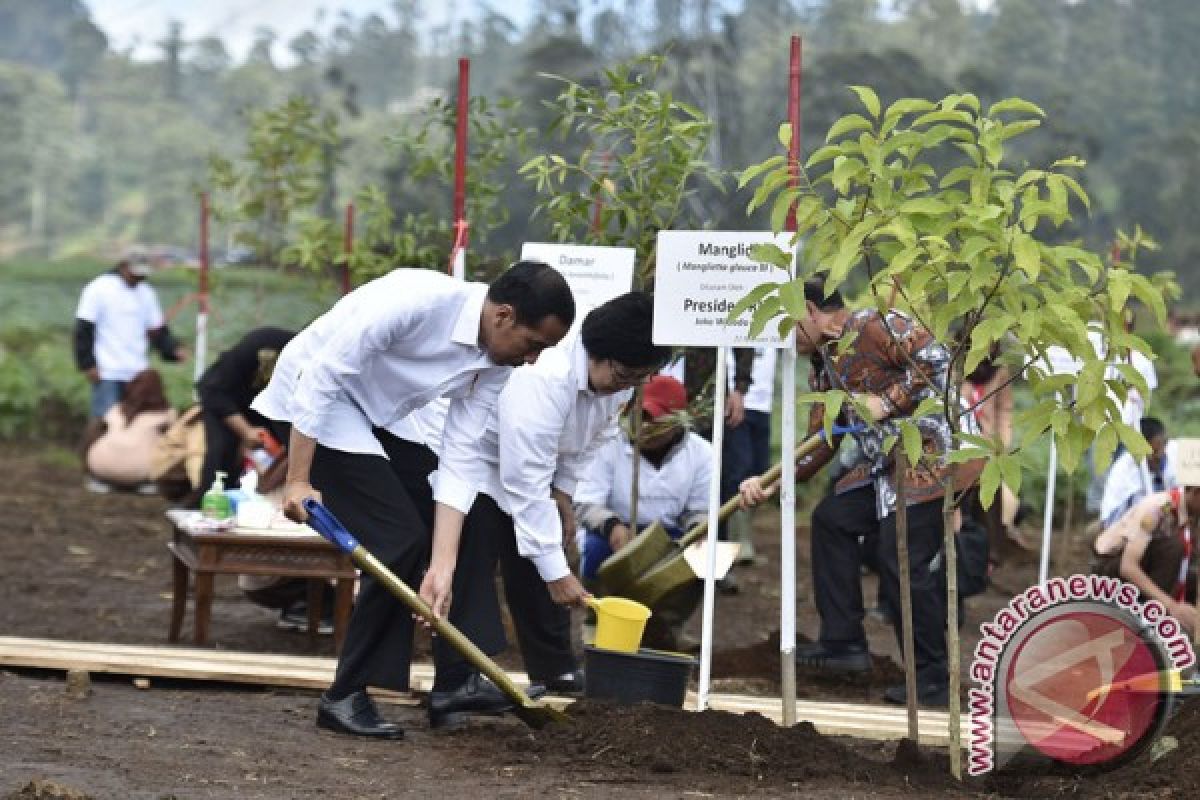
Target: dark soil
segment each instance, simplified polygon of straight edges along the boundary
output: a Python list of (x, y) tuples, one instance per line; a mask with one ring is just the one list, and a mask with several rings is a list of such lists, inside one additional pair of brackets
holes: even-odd
[[(315, 693), (155, 681), (141, 692), (124, 679), (93, 676), (92, 692), (67, 692), (61, 674), (25, 671), (0, 673), (0, 798), (261, 798), (443, 796), (529, 797), (541, 794), (573, 797), (800, 794), (811, 797), (965, 796), (976, 793), (1012, 796), (1194, 797), (1198, 788), (1187, 758), (1200, 746), (1200, 713), (1193, 704), (1171, 723), (1180, 747), (1152, 766), (1142, 761), (1098, 779), (1051, 771), (1005, 774), (955, 789), (946, 780), (946, 757), (903, 744), (823, 737), (805, 723), (786, 731), (755, 715), (695, 714), (652, 707), (618, 708), (586, 703), (573, 708), (574, 725), (532, 733), (512, 719), (484, 722), (456, 734), (431, 734), (419, 707), (387, 706), (384, 713), (407, 727), (405, 743), (363, 742), (315, 730)], [(69, 458), (5, 444), (0, 449), (0, 507), (6, 511), (6, 529), (0, 537), (0, 634), (136, 644), (166, 644), (171, 579), (163, 501), (134, 495), (86, 493)], [(778, 516), (769, 511), (758, 516), (759, 565), (737, 569), (741, 593), (717, 598), (713, 690), (777, 694), (779, 661)], [(232, 579), (218, 579), (212, 626), (212, 648), (261, 652), (332, 655), (328, 636), (313, 649), (306, 635), (275, 629), (275, 613), (246, 603)], [(797, 690), (802, 698), (879, 703), (884, 687), (902, 681), (892, 629), (869, 616), (867, 626), (876, 668), (861, 678), (837, 680), (801, 671)], [(979, 623), (1009, 599), (994, 589), (968, 602), (962, 652), (972, 652)], [(998, 577), (1007, 588), (1020, 589), (1032, 582), (1032, 567), (1006, 567)], [(800, 530), (800, 597), (808, 594), (808, 536)], [(802, 602), (798, 626), (811, 636), (817, 629), (812, 602)], [(875, 595), (874, 579), (863, 579), (868, 606)], [(519, 657), (509, 653), (504, 663), (519, 667)], [(699, 634), (699, 618), (692, 619), (688, 632)]]

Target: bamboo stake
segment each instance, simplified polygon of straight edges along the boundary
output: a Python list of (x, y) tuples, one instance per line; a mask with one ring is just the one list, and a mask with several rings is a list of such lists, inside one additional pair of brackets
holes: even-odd
[(896, 526), (896, 543), (900, 590), (902, 631), (902, 643), (905, 678), (908, 737), (915, 745), (919, 740), (918, 705), (912, 608), (910, 560), (908, 540), (907, 507), (907, 456), (901, 443), (897, 442), (895, 448)]
[(1067, 493), (1057, 563), (1059, 574), (1072, 574), (1068, 563), (1073, 554), (1074, 541), (1073, 528), (1074, 504), (1074, 472), (1068, 475), (1066, 487)]
[(957, 465), (950, 462), (943, 502), (944, 550), (947, 588), (947, 625), (946, 638), (948, 655), (950, 764), (952, 776), (961, 782), (962, 774), (961, 721), (960, 713), (961, 669), (961, 645), (958, 622), (957, 553), (954, 523), (954, 488), (956, 484)]

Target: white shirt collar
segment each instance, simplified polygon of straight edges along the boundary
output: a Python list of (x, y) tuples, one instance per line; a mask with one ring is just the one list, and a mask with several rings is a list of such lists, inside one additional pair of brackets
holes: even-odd
[(482, 349), (480, 342), (480, 328), (484, 303), (487, 295), (488, 289), (487, 285), (473, 283), (469, 285), (470, 292), (456, 320), (451, 336), (452, 340), (463, 345), (473, 346)]

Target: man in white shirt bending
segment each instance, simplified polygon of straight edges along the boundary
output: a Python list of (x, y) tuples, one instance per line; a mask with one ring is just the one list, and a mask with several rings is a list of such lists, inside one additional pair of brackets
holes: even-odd
[(78, 369), (84, 373), (92, 388), (90, 416), (99, 419), (122, 398), (125, 385), (136, 375), (149, 367), (148, 343), (153, 344), (167, 362), (186, 360), (187, 352), (169, 332), (155, 290), (145, 280), (152, 270), (148, 262), (123, 259), (111, 270), (95, 278), (85, 286), (77, 306), (74, 336), (74, 356)]
[[(585, 583), (594, 580), (603, 561), (631, 541), (638, 531), (658, 521), (673, 539), (707, 518), (712, 457), (711, 443), (688, 429), (679, 416), (688, 406), (685, 386), (673, 377), (659, 374), (651, 379), (643, 390), (637, 516), (634, 522), (632, 496), (633, 444), (628, 435), (622, 435), (603, 446), (592, 463), (575, 497), (575, 511), (583, 532), (581, 570)], [(702, 585), (699, 580), (656, 603), (643, 640), (646, 646), (672, 650), (687, 650), (681, 630), (702, 596)]]
[[(543, 354), (536, 364), (515, 371), (485, 424), (461, 432), (453, 413), (447, 418), (442, 457), (434, 487), (438, 510), (431, 563), (419, 593), (441, 614), (464, 603), (500, 618), (492, 577), (498, 559), (504, 579), (506, 597), (531, 681), (555, 692), (580, 692), (583, 678), (571, 646), (569, 606), (582, 606), (590, 596), (569, 567), (566, 548), (572, 546), (576, 528), (572, 506), (573, 495), (595, 450), (614, 433), (617, 414), (635, 386), (645, 382), (664, 364), (671, 351), (651, 343), (653, 303), (647, 295), (634, 292), (616, 297), (587, 314), (579, 334)], [(505, 646), (502, 626), (496, 625), (497, 640), (478, 645), (486, 652), (497, 652)], [(479, 547), (489, 548), (490, 560), (464, 562), (467, 554)], [(480, 481), (461, 471), (461, 465), (482, 466), (486, 473)], [(449, 507), (460, 514), (442, 514)]]
[[(557, 271), (539, 262), (519, 262), (489, 286), (462, 282), (430, 270), (400, 269), (352, 291), (296, 337), (282, 350), (270, 383), (251, 406), (266, 417), (292, 423), (284, 510), (292, 520), (305, 521), (304, 499), (321, 499), (361, 542), (402, 580), (416, 586), (430, 554), (428, 477), (438, 460), (425, 444), (400, 438), (390, 431), (413, 412), (443, 396), (450, 399), (442, 461), (469, 484), (480, 485), (488, 475), (471, 450), (513, 366), (535, 361), (543, 350), (559, 342), (574, 320), (575, 308), (570, 289)], [(381, 718), (365, 687), (408, 690), (413, 622), (411, 613), (372, 577), (364, 574), (333, 682), (320, 701), (317, 724), (334, 731), (381, 738), (402, 738), (403, 730)], [(484, 678), (457, 662), (444, 669), (445, 647), (435, 649), (436, 677), (430, 703), (430, 723), (436, 727), (449, 715), (474, 712), (495, 713), (512, 708), (508, 700)], [(486, 641), (494, 621), (464, 602), (453, 621), (474, 641)]]

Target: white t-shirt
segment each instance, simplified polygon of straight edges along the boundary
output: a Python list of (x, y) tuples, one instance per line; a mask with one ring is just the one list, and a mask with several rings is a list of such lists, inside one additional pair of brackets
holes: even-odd
[[(778, 350), (776, 348), (756, 347), (751, 376), (752, 380), (744, 399), (745, 409), (766, 413), (772, 412), (775, 381), (775, 370)], [(729, 378), (730, 391), (734, 388), (734, 375), (730, 371)], [(734, 354), (731, 348), (727, 355), (729, 365), (733, 363)]]
[(94, 356), (101, 380), (128, 381), (149, 366), (147, 332), (160, 327), (164, 324), (163, 316), (155, 290), (144, 281), (131, 288), (121, 276), (115, 273), (106, 273), (92, 280), (83, 290), (76, 312), (76, 318), (95, 324)]

